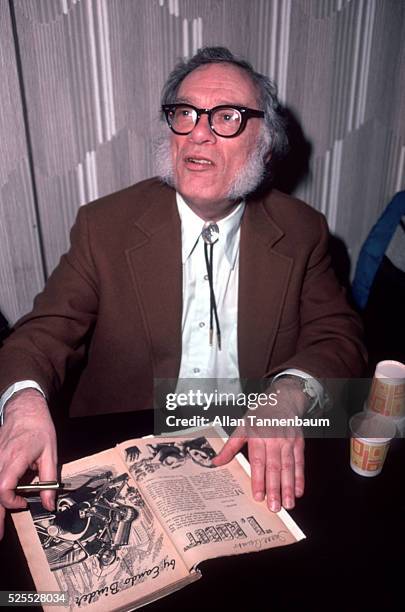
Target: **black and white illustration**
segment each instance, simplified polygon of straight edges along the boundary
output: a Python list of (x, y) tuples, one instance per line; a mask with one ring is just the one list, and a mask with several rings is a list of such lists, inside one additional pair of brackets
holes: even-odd
[(173, 470), (182, 467), (186, 462), (206, 468), (212, 468), (212, 460), (215, 456), (216, 452), (205, 437), (177, 441), (166, 441), (150, 444), (146, 444), (146, 450), (142, 453), (137, 446), (132, 446), (125, 449), (125, 460), (130, 466), (130, 470), (135, 480), (139, 481), (163, 467)]
[(45, 511), (38, 498), (31, 498), (29, 506), (34, 524), (48, 563), (62, 590), (68, 591), (70, 596), (82, 605), (91, 601), (83, 598), (86, 593), (99, 590), (114, 583), (120, 591), (136, 577), (140, 583), (147, 577), (150, 568), (165, 563), (160, 554), (163, 544), (163, 533), (137, 487), (131, 486), (128, 473), (117, 473), (110, 467), (74, 475), (69, 481), (72, 488), (68, 493), (59, 495), (54, 512)]

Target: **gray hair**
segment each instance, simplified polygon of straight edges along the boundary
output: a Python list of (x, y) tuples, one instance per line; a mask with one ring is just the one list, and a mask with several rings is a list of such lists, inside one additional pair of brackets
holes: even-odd
[(171, 72), (162, 90), (162, 104), (172, 104), (176, 102), (178, 91), (182, 82), (186, 76), (196, 69), (206, 64), (225, 63), (237, 66), (247, 72), (259, 94), (259, 101), (265, 114), (266, 135), (271, 149), (272, 159), (274, 161), (285, 154), (288, 148), (288, 141), (286, 131), (286, 123), (282, 109), (277, 96), (277, 87), (268, 77), (255, 71), (250, 63), (246, 60), (233, 54), (230, 50), (224, 47), (203, 47), (192, 58), (186, 61), (181, 60)]

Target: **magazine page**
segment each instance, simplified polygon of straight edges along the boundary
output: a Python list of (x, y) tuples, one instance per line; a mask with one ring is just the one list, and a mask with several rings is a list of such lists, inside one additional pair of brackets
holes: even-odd
[(137, 485), (128, 473), (116, 450), (110, 450), (64, 465), (62, 472), (63, 482), (71, 485), (70, 489), (58, 495), (55, 512), (43, 510), (39, 497), (28, 498), (29, 510), (13, 515), (14, 522), (34, 580), (38, 591), (60, 591), (68, 593), (69, 609), (108, 611), (119, 609), (134, 608), (134, 603), (155, 599), (150, 595), (189, 576), (189, 572), (173, 544), (149, 507)]
[[(151, 438), (123, 443), (118, 447), (134, 479), (140, 486), (151, 507), (164, 525), (189, 567), (193, 567), (201, 561), (219, 556), (250, 552), (293, 543), (304, 537), (285, 511), (277, 514), (271, 513), (264, 502), (256, 502), (252, 499), (250, 477), (236, 459), (223, 467), (213, 467), (211, 461), (223, 446), (223, 442), (211, 428), (204, 435), (196, 434), (185, 437)], [(289, 520), (282, 520), (286, 515)]]

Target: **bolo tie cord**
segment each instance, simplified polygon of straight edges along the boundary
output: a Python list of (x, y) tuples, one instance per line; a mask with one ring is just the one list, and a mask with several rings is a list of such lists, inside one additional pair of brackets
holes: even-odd
[(209, 342), (211, 347), (213, 343), (213, 320), (215, 316), (216, 332), (218, 345), (218, 349), (221, 350), (221, 334), (217, 309), (213, 284), (213, 250), (214, 244), (208, 244), (204, 241), (204, 252), (209, 283), (210, 293), (210, 317)]

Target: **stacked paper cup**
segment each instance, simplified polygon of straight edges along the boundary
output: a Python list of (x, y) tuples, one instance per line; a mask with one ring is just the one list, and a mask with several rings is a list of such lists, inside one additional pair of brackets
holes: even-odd
[(388, 451), (391, 439), (396, 436), (405, 437), (405, 365), (397, 361), (387, 360), (378, 363), (372, 383), (369, 395), (364, 407), (364, 411), (356, 414), (350, 419), (351, 445), (350, 465), (355, 472), (361, 475), (370, 477), (378, 475), (381, 471)]
[(368, 411), (364, 411), (351, 417), (350, 422), (351, 437), (350, 462), (351, 468), (360, 475), (370, 477), (378, 475), (381, 471), (388, 451), (391, 439), (395, 436), (396, 428), (394, 424), (388, 419), (374, 412)]
[(395, 425), (397, 429), (397, 435), (401, 437), (405, 437), (405, 365), (397, 361), (387, 360), (378, 363), (375, 372), (366, 406), (366, 410), (377, 413), (391, 420)]

